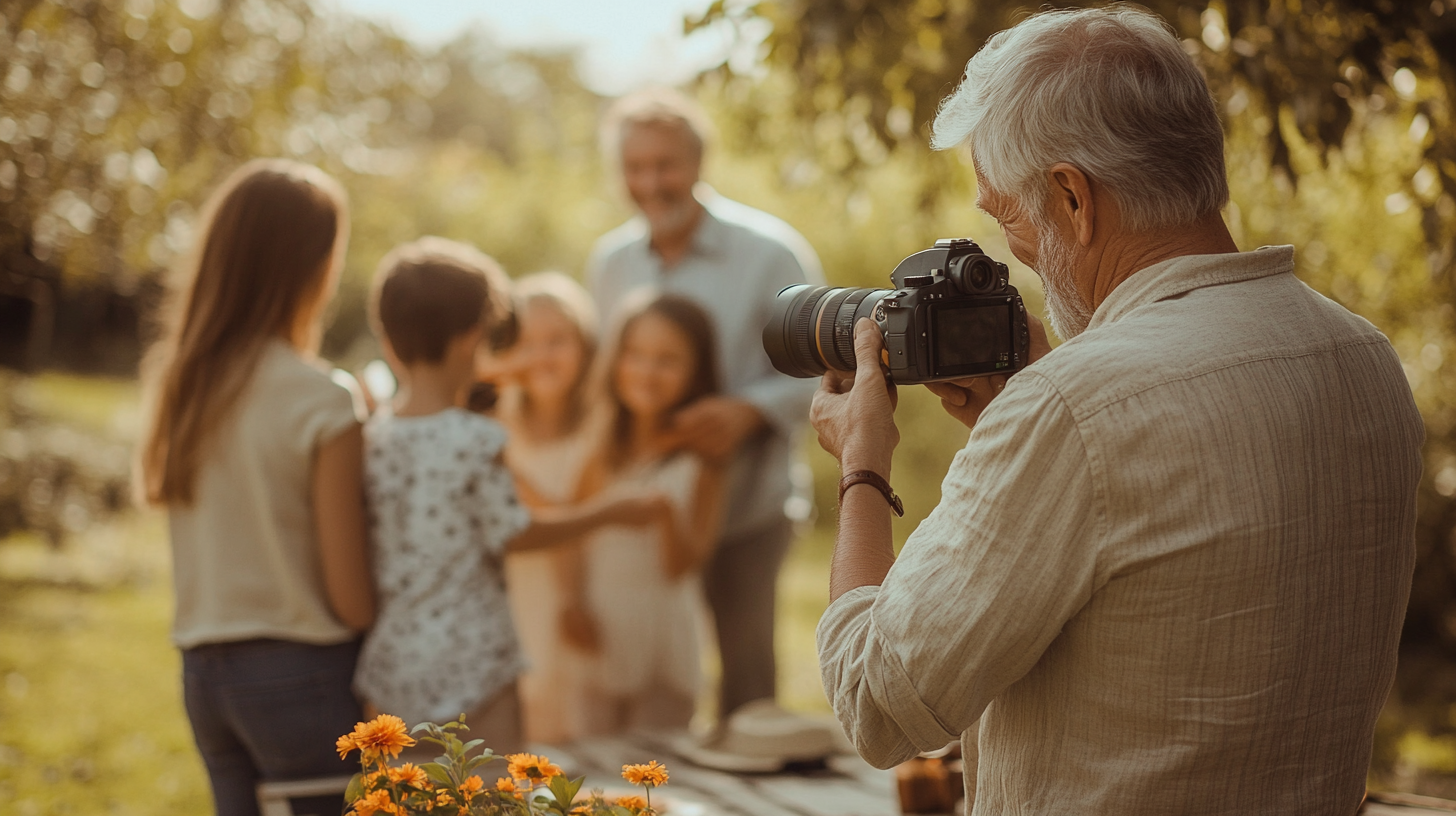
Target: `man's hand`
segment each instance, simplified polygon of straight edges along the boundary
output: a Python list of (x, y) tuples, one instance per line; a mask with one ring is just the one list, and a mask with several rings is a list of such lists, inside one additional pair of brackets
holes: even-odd
[(893, 416), (897, 401), (897, 392), (881, 363), (883, 340), (877, 325), (866, 317), (855, 325), (856, 372), (852, 374), (830, 370), (824, 376), (812, 402), (810, 419), (822, 447), (838, 460), (844, 472), (865, 469), (872, 470), (888, 480), (892, 453), (900, 438)]
[(719, 462), (730, 458), (745, 440), (764, 426), (765, 421), (758, 408), (747, 401), (727, 396), (710, 396), (699, 399), (677, 412), (668, 434), (671, 446), (685, 448), (711, 461)]
[[(927, 388), (941, 399), (944, 410), (954, 418), (969, 428), (973, 428), (982, 413), (1003, 389), (1009, 377), (1005, 375), (988, 376), (926, 384)], [(1030, 338), (1029, 359), (1033, 363), (1050, 352), (1051, 348), (1043, 323), (1030, 313), (1026, 313)]]

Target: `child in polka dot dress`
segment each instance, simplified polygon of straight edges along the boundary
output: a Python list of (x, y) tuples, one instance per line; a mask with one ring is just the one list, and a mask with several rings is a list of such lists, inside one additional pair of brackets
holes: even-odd
[(365, 424), (364, 468), (374, 572), (380, 601), (379, 617), (363, 648), (355, 680), (356, 691), (376, 710), (395, 714), (410, 722), (452, 720), (464, 712), (472, 733), (498, 753), (524, 748), (516, 681), (525, 666), (504, 590), (504, 553), (564, 544), (604, 525), (637, 526), (668, 523), (671, 511), (664, 498), (647, 494), (529, 513), (520, 503), (502, 455), (508, 436), (499, 423), (461, 408), (475, 376), (477, 353), (485, 338), (501, 336), (500, 327), (512, 319), (507, 277), (492, 260), (467, 245), (428, 237), (396, 249), (380, 264), (371, 301), (372, 321), (401, 384), (398, 396)]

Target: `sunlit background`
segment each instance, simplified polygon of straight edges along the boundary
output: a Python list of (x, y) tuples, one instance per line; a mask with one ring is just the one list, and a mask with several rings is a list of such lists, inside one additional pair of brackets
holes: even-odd
[[(453, 2), (422, 0), (11, 0), (0, 6), (0, 648), (0, 813), (205, 813), (206, 783), (181, 709), (177, 657), (167, 640), (171, 598), (164, 527), (158, 515), (128, 509), (128, 456), (138, 425), (136, 369), (167, 267), (188, 244), (196, 210), (212, 185), (249, 156), (286, 155), (316, 163), (342, 180), (352, 196), (353, 241), (324, 352), (355, 371), (378, 353), (363, 319), (365, 282), (390, 246), (428, 232), (475, 242), (515, 275), (556, 268), (577, 276), (593, 240), (629, 215), (596, 151), (596, 120), (611, 96), (648, 83), (678, 83), (704, 102), (719, 130), (705, 175), (722, 193), (786, 218), (811, 240), (835, 284), (881, 285), (897, 260), (944, 235), (975, 235), (998, 257), (1011, 260), (994, 226), (973, 210), (974, 179), (964, 155), (927, 150), (927, 120), (983, 40), (1040, 3), (1003, 0), (705, 2), (701, 0)], [(1456, 797), (1456, 310), (1456, 64), (1456, 0), (1383, 4), (1368, 0), (1152, 0), (1206, 72), (1227, 126), (1232, 202), (1225, 215), (1241, 247), (1295, 243), (1304, 281), (1377, 324), (1394, 342), (1427, 422), (1426, 469), (1420, 500), (1420, 558), (1397, 688), (1381, 721), (1371, 785)], [(820, 517), (798, 543), (781, 580), (781, 694), (792, 708), (824, 711), (813, 653), (813, 626), (825, 604), (835, 476), (827, 457), (805, 444), (815, 470)], [(937, 501), (939, 478), (966, 436), (921, 389), (903, 394), (895, 478), (908, 512), (895, 528), (900, 541)], [(1035, 276), (1018, 267), (1013, 281), (1040, 307)]]

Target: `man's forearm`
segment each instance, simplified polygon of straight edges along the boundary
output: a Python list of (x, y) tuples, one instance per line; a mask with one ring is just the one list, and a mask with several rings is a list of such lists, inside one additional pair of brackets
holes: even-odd
[[(894, 562), (890, 505), (876, 488), (867, 484), (855, 484), (845, 491), (840, 507), (836, 541), (831, 563), (830, 586), (830, 602), (834, 601), (850, 590), (863, 586), (877, 586), (882, 584)], [(873, 461), (847, 455), (844, 459), (843, 472), (847, 474), (859, 470), (871, 470), (887, 478), (889, 474), (889, 461)]]

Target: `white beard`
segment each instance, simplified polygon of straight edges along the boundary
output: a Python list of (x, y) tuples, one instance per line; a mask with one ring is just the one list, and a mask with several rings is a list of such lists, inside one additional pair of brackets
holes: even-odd
[(1038, 240), (1037, 269), (1043, 283), (1048, 318), (1055, 333), (1065, 341), (1084, 333), (1092, 318), (1094, 310), (1083, 299), (1076, 286), (1074, 273), (1077, 254), (1072, 244), (1059, 241), (1055, 231), (1048, 226), (1042, 226)]

